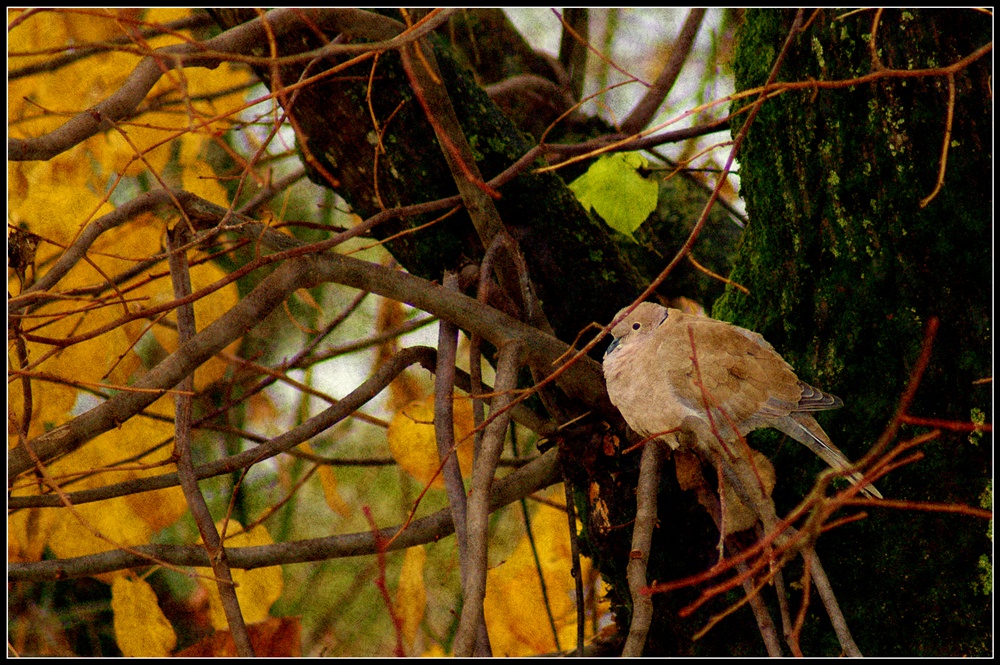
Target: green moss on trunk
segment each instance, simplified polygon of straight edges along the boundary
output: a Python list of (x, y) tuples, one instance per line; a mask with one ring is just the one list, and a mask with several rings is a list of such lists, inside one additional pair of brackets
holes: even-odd
[[(919, 351), (927, 320), (937, 316), (941, 323), (931, 364), (910, 412), (919, 416), (967, 421), (976, 408), (991, 422), (992, 384), (976, 382), (991, 375), (992, 126), (988, 58), (955, 75), (955, 119), (943, 188), (925, 208), (919, 204), (935, 187), (945, 126), (949, 86), (946, 77), (887, 79), (843, 89), (818, 89), (789, 92), (764, 104), (741, 151), (741, 189), (752, 221), (741, 242), (731, 279), (750, 288), (750, 296), (731, 289), (715, 306), (714, 315), (761, 332), (798, 370), (801, 377), (842, 397), (847, 406), (822, 421), (834, 440), (855, 460), (876, 440), (895, 411)], [(990, 652), (990, 602), (981, 589), (979, 559), (990, 551), (986, 522), (965, 517), (873, 509), (868, 520), (821, 539), (830, 574), (859, 644), (866, 655), (983, 655)], [(888, 11), (882, 15), (873, 43), (886, 68), (915, 69), (945, 66), (991, 41), (990, 18), (971, 11)], [(893, 472), (878, 484), (888, 498), (978, 505), (990, 477), (990, 438), (947, 433), (920, 448), (927, 458)], [(872, 72), (872, 10), (838, 18), (844, 11), (824, 10), (794, 41), (777, 80), (846, 80)], [(738, 91), (763, 84), (792, 23), (793, 11), (749, 11), (735, 57)], [(783, 446), (775, 456), (780, 478), (792, 481), (795, 494), (820, 465), (798, 446)], [(901, 440), (927, 429), (903, 427)], [(778, 437), (759, 437), (772, 453)]]

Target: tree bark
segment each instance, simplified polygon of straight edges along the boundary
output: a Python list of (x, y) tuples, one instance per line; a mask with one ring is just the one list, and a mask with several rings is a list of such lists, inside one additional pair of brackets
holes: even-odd
[[(916, 416), (968, 422), (977, 411), (992, 423), (991, 366), (992, 109), (989, 56), (954, 74), (954, 119), (943, 185), (924, 208), (920, 203), (935, 189), (948, 115), (949, 83), (947, 76), (882, 79), (845, 89), (809, 89), (787, 93), (764, 104), (739, 155), (741, 187), (751, 221), (740, 243), (731, 279), (751, 289), (749, 296), (731, 289), (714, 307), (714, 315), (762, 333), (796, 369), (802, 379), (842, 397), (847, 405), (822, 421), (834, 441), (853, 459), (859, 459), (878, 438), (895, 411), (919, 352), (929, 318), (941, 320), (931, 363), (909, 412)], [(990, 653), (990, 596), (985, 586), (991, 543), (983, 520), (941, 513), (872, 509), (868, 519), (820, 539), (820, 551), (862, 650), (866, 655), (982, 655)], [(873, 72), (872, 41), (882, 65), (890, 69), (942, 68), (973, 53), (992, 40), (990, 17), (971, 11), (886, 10), (873, 30), (874, 9), (838, 19), (834, 10), (823, 10), (794, 41), (779, 74), (780, 81), (845, 80)], [(921, 448), (926, 458), (889, 474), (877, 484), (887, 498), (980, 506), (990, 483), (991, 433), (946, 432)], [(788, 32), (794, 11), (747, 11), (735, 57), (738, 91), (763, 85)], [(756, 436), (779, 470), (778, 500), (794, 501), (812, 481), (819, 464), (798, 446), (775, 446), (777, 435)], [(897, 440), (910, 438), (930, 428), (904, 426)], [(811, 634), (812, 649), (803, 644), (806, 653), (821, 654), (820, 635)]]

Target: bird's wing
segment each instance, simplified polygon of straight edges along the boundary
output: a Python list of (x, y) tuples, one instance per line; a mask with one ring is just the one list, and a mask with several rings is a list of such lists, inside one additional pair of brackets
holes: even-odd
[(824, 392), (799, 380), (799, 386), (803, 392), (795, 410), (800, 412), (819, 411), (839, 408), (843, 406), (843, 401), (839, 398), (835, 396)]
[[(686, 376), (684, 397), (702, 406), (705, 400), (698, 384), (699, 377), (711, 403), (721, 408), (735, 423), (741, 424), (755, 417), (784, 416), (796, 410), (802, 391), (797, 378), (789, 365), (758, 335), (724, 322), (703, 317), (691, 316), (673, 310), (659, 332), (661, 355), (670, 358), (671, 381), (676, 385), (682, 374)], [(691, 357), (697, 357), (697, 371)]]

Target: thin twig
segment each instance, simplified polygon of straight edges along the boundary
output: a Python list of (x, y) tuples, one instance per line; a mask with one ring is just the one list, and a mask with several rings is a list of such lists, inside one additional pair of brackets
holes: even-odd
[(573, 493), (573, 486), (564, 467), (563, 472), (563, 478), (566, 501), (566, 510), (569, 528), (569, 535), (571, 547), (572, 563), (572, 572), (574, 580), (577, 627), (577, 633), (576, 656), (581, 658), (584, 654), (585, 624), (585, 597), (583, 587), (582, 571), (580, 563), (580, 554), (579, 537), (577, 531), (577, 516)]
[[(63, 580), (146, 566), (153, 564), (207, 567), (209, 563), (204, 548), (199, 546), (149, 544), (123, 549), (115, 549), (87, 556), (32, 562), (9, 562), (8, 580)], [(375, 537), (371, 531), (252, 547), (227, 548), (231, 567), (245, 569), (374, 554), (377, 550)], [(560, 480), (557, 449), (552, 449), (529, 464), (496, 481), (493, 486), (489, 505), (491, 512)], [(386, 551), (402, 550), (415, 545), (435, 542), (455, 532), (449, 511), (443, 510), (429, 516), (415, 520), (403, 531), (401, 524), (378, 530), (378, 537), (387, 540), (398, 534)]]
[[(384, 40), (373, 43), (345, 44), (331, 43), (309, 52), (277, 58), (242, 55), (257, 48), (267, 38), (261, 18), (236, 26), (209, 40), (172, 45), (158, 49), (151, 55), (145, 48), (139, 51), (145, 57), (135, 68), (125, 83), (106, 99), (70, 120), (54, 131), (38, 137), (22, 139), (8, 138), (8, 153), (11, 160), (46, 160), (65, 151), (106, 128), (106, 120), (119, 121), (132, 115), (145, 97), (167, 70), (179, 67), (216, 67), (223, 62), (235, 61), (267, 67), (309, 61), (337, 54), (361, 53), (357, 57), (284, 89), (285, 93), (333, 75), (347, 67), (372, 57), (377, 52), (402, 47), (419, 38), (447, 19), (454, 10), (435, 10), (411, 30), (406, 30), (400, 22), (362, 10), (345, 8), (308, 9), (273, 9), (265, 15), (269, 27), (278, 38), (288, 35), (301, 25), (302, 12), (306, 11), (315, 24), (340, 32), (348, 28), (366, 36)], [(255, 100), (244, 107), (255, 105), (260, 100)], [(274, 98), (278, 93), (272, 93), (266, 98)]]
[[(299, 444), (321, 433), (338, 422), (356, 414), (357, 410), (376, 395), (407, 367), (417, 362), (426, 368), (433, 368), (437, 351), (429, 347), (415, 346), (406, 348), (381, 365), (372, 377), (333, 406), (278, 437), (271, 439), (243, 431), (236, 432), (240, 437), (261, 444), (256, 448), (197, 467), (196, 475), (200, 479), (226, 474), (290, 450)], [(178, 484), (176, 472), (164, 475), (140, 478), (67, 494), (68, 498), (76, 505), (171, 487)], [(32, 495), (26, 496), (8, 496), (8, 509), (15, 510), (37, 507), (57, 507), (63, 505), (57, 495)], [(552, 428), (541, 421), (530, 409), (521, 407), (510, 410), (516, 422), (542, 435), (550, 433)], [(299, 454), (307, 459), (335, 464), (390, 463), (395, 464), (395, 460), (345, 460), (341, 462)], [(468, 375), (461, 371), (456, 371), (456, 386), (468, 393), (471, 389)], [(216, 428), (203, 422), (208, 418), (213, 418), (218, 414), (211, 413), (193, 424), (211, 429)]]
[[(308, 261), (301, 259), (284, 263), (230, 310), (186, 343), (180, 345), (176, 351), (132, 384), (138, 388), (171, 388), (198, 367), (262, 320), (296, 289), (301, 287), (309, 269)], [(56, 428), (35, 438), (32, 444), (37, 455), (44, 461), (75, 450), (91, 438), (123, 423), (157, 399), (156, 392), (120, 392), (105, 402)], [(13, 478), (34, 466), (21, 446), (9, 451), (8, 462), (9, 477)], [(186, 302), (193, 301), (189, 296), (180, 300)]]
[(386, 581), (386, 559), (385, 555), (386, 547), (385, 541), (382, 537), (375, 521), (370, 506), (364, 505), (362, 510), (366, 519), (370, 525), (375, 543), (375, 552), (377, 560), (377, 570), (376, 585), (389, 614), (393, 626), (396, 640), (394, 652), (395, 657), (405, 657), (402, 635), (403, 627), (402, 619), (398, 614), (390, 597)]
[(555, 646), (556, 651), (561, 651), (558, 631), (553, 614), (544, 572), (544, 568), (539, 556), (531, 524), (531, 517), (527, 507), (526, 499), (520, 499), (520, 505), (525, 528), (525, 534), (531, 550), (539, 582), (543, 603)]
[(919, 204), (920, 208), (926, 207), (936, 196), (942, 187), (944, 182), (947, 164), (947, 160), (951, 139), (956, 92), (955, 80), (954, 73), (949, 72), (946, 77), (948, 85), (948, 102), (946, 116), (946, 121), (943, 142), (939, 164), (939, 170), (937, 179), (934, 188), (928, 196), (920, 200)]

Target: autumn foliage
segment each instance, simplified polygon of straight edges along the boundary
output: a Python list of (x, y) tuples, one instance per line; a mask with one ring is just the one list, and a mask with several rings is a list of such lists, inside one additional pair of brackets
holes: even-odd
[[(260, 192), (284, 172), (291, 151), (285, 136), (274, 137), (281, 112), (238, 55), (212, 67), (175, 68), (164, 56), (170, 46), (205, 38), (207, 16), (184, 9), (116, 10), (10, 10), (9, 15), (9, 137), (25, 139), (69, 132), (67, 121), (90, 112), (101, 124), (100, 131), (72, 135), (51, 156), (9, 162), (8, 239), (21, 258), (12, 262), (7, 291), (17, 309), (9, 357), (9, 441), (13, 449), (59, 427), (114, 396), (136, 390), (134, 383), (179, 347), (178, 292), (165, 261), (170, 227), (200, 228), (194, 212), (179, 206), (171, 193), (182, 191), (225, 209), (243, 192)], [(178, 471), (174, 424), (177, 394), (198, 394), (199, 422), (223, 434), (197, 436), (201, 446), (234, 445), (242, 428), (274, 436), (288, 420), (274, 394), (248, 388), (265, 375), (237, 339), (199, 365), (189, 386), (163, 391), (138, 413), (56, 459), (29, 459), (31, 472), (11, 479), (12, 496), (58, 498), (53, 504), (12, 509), (8, 523), (8, 562), (78, 559), (160, 543), (198, 544), (184, 493), (178, 485), (150, 490), (141, 483)], [(183, 568), (160, 560), (146, 548), (140, 569), (115, 568), (92, 575), (108, 586), (116, 649), (128, 656), (236, 654), (211, 568)], [(226, 548), (274, 545), (270, 532), (286, 533), (292, 514), (319, 515), (337, 532), (368, 529), (356, 506), (380, 498), (363, 489), (344, 494), (343, 473), (326, 461), (315, 442), (299, 447), (302, 457), (267, 463), (261, 478), (241, 477), (210, 501)], [(392, 472), (396, 484), (418, 491), (430, 482), (428, 504), (439, 505), (442, 486), (433, 429), (434, 401), (425, 384), (404, 373), (396, 382), (413, 400), (396, 405), (390, 421), (371, 416), (383, 448), (414, 481)], [(301, 655), (301, 633), (297, 619), (277, 618), (301, 613), (302, 581), (279, 609), (275, 604), (288, 589), (280, 566), (231, 571), (238, 600), (256, 655)], [(525, 560), (524, 539), (509, 564), (491, 572), (490, 629), (504, 653), (528, 654), (557, 648), (549, 630), (527, 642), (502, 637), (528, 614), (544, 614), (544, 600), (519, 589), (537, 583), (536, 565)], [(389, 558), (389, 579), (405, 654), (441, 651), (440, 636), (422, 634), (427, 603), (453, 586), (446, 573), (435, 590), (425, 590), (427, 552), (421, 545)], [(191, 245), (186, 253), (196, 330), (201, 331), (232, 309), (249, 288), (229, 277), (241, 243), (229, 240)], [(572, 625), (576, 612), (566, 604), (569, 567), (564, 514), (542, 506), (534, 534), (560, 626)], [(133, 112), (119, 121), (92, 109), (114, 95), (123, 95), (150, 62), (161, 69)], [(320, 293), (301, 290), (280, 325), (310, 333), (323, 322)], [(456, 435), (464, 471), (471, 466), (472, 407), (469, 399), (456, 399)], [(14, 619), (9, 637), (15, 653), (71, 653), (42, 646), (26, 618)], [(292, 388), (292, 421), (309, 418), (312, 375)], [(407, 323), (407, 313), (394, 302), (395, 319), (374, 332), (390, 332)], [(235, 419), (212, 418), (212, 399), (243, 414)], [(125, 488), (97, 501), (77, 498), (110, 487)], [(448, 570), (450, 553), (438, 547), (430, 560)], [(351, 484), (375, 477), (363, 468), (348, 472)], [(355, 568), (370, 588), (373, 562)], [(248, 487), (271, 499), (236, 499)], [(330, 532), (330, 527), (291, 528), (300, 534)], [(415, 499), (394, 489), (389, 503)], [(255, 521), (244, 530), (232, 511)], [(160, 609), (187, 602), (186, 614)], [(502, 611), (491, 608), (504, 598), (515, 605)], [(162, 569), (189, 582), (164, 581)], [(153, 191), (168, 194), (153, 201), (139, 195)], [(183, 628), (185, 647), (178, 651), (177, 628)], [(218, 631), (192, 647), (192, 637)], [(395, 511), (383, 505), (382, 520)]]

